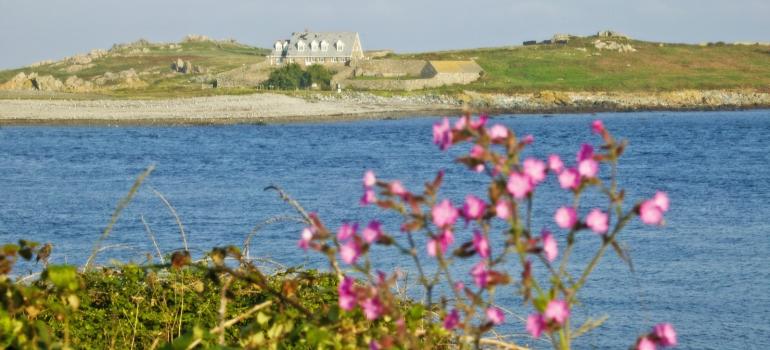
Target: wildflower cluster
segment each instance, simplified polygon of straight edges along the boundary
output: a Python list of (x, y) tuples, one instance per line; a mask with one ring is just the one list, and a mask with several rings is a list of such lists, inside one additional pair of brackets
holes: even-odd
[[(410, 257), (419, 275), (418, 283), (425, 289), (425, 307), (436, 312), (438, 320), (428, 314), (426, 329), (404, 336), (371, 341), (372, 347), (431, 345), (430, 332), (435, 321), (446, 331), (456, 332), (459, 347), (478, 347), (488, 339), (483, 336), (496, 326), (505, 322), (504, 308), (495, 302), (496, 287), (513, 284), (521, 300), (534, 308), (523, 327), (534, 339), (545, 335), (559, 349), (569, 348), (574, 333), (569, 320), (578, 294), (609, 246), (625, 261), (628, 256), (618, 243), (618, 235), (629, 221), (637, 217), (645, 224), (657, 226), (664, 224), (664, 214), (670, 207), (666, 192), (658, 192), (651, 198), (624, 210), (625, 191), (617, 189), (617, 162), (628, 144), (624, 141), (616, 141), (600, 120), (594, 121), (590, 129), (601, 138), (602, 144), (597, 148), (587, 142), (577, 149), (574, 163), (564, 161), (560, 155), (553, 154), (544, 159), (523, 156), (523, 151), (535, 142), (533, 135), (519, 136), (502, 124), (487, 126), (489, 118), (464, 116), (452, 123), (446, 117), (433, 126), (433, 141), (442, 151), (463, 143), (470, 143), (470, 152), (457, 159), (472, 171), (487, 175), (489, 180), (486, 197), (468, 193), (460, 205), (437, 195), (444, 176), (442, 171), (420, 191), (410, 191), (399, 180), (387, 181), (379, 179), (371, 169), (364, 174), (362, 206), (374, 205), (401, 214), (402, 220), (398, 234), (387, 232), (379, 221), (371, 220), (360, 233), (358, 223), (343, 223), (333, 236), (315, 215), (311, 225), (303, 230), (298, 246), (324, 252), (335, 267), (338, 258), (355, 273), (342, 276), (338, 291), (340, 309), (352, 311), (359, 307), (369, 320), (394, 319), (397, 325), (405, 322), (392, 291), (396, 278), (374, 269), (368, 253), (373, 245), (389, 246)], [(553, 210), (553, 227), (540, 229), (537, 234), (532, 228), (533, 199), (539, 187), (547, 184), (551, 175), (570, 199)], [(599, 239), (599, 248), (580, 275), (572, 276), (567, 268), (576, 239)], [(674, 329), (667, 323), (656, 326), (654, 332), (639, 338), (636, 346), (640, 349), (677, 345)], [(580, 207), (580, 198), (585, 192), (594, 190), (607, 197), (606, 207)], [(460, 259), (472, 259), (466, 278), (470, 283), (463, 282), (463, 276), (454, 276), (450, 266)], [(548, 274), (547, 285), (535, 277), (534, 268), (541, 268)], [(600, 177), (602, 166), (610, 168), (610, 173)], [(583, 231), (591, 231), (597, 238), (578, 234)], [(427, 265), (436, 266), (435, 273), (428, 273)], [(502, 242), (501, 246), (492, 246), (491, 241)], [(513, 276), (509, 271), (521, 271)]]

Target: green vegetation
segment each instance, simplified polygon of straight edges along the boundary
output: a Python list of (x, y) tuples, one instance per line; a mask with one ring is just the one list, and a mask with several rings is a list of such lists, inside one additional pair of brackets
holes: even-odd
[(333, 72), (320, 65), (311, 65), (304, 71), (297, 63), (292, 63), (272, 71), (268, 80), (263, 83), (263, 86), (273, 89), (292, 90), (301, 88), (305, 89), (310, 88), (315, 84), (317, 88), (328, 90), (330, 87), (330, 83)]

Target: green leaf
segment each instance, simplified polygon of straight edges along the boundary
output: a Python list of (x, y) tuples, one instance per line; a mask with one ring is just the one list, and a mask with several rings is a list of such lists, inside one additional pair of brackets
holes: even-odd
[(52, 265), (47, 268), (45, 272), (44, 277), (48, 280), (55, 286), (60, 289), (68, 291), (76, 291), (79, 286), (76, 268), (72, 266), (60, 265)]

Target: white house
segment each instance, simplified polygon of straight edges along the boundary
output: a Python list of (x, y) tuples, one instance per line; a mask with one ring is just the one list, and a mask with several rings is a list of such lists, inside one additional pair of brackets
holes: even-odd
[(302, 65), (321, 64), (346, 64), (364, 58), (363, 52), (358, 33), (354, 32), (305, 32), (292, 33), (291, 39), (279, 40), (274, 43), (272, 51), (268, 58), (271, 65), (278, 65), (292, 63), (297, 63)]

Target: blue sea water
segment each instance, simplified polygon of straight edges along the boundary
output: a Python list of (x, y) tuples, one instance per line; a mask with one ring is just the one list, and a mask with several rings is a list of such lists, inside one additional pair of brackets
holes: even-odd
[[(343, 221), (383, 220), (388, 231), (398, 232), (394, 215), (358, 206), (364, 169), (374, 169), (382, 179), (400, 179), (412, 190), (434, 177), (437, 168), (447, 171), (441, 194), (459, 204), (468, 192), (485, 195), (485, 176), (470, 172), (452, 160), (467, 149), (467, 145), (440, 152), (431, 142), (431, 127), (437, 117), (313, 124), (249, 125), (195, 127), (0, 127), (0, 243), (24, 238), (55, 244), (51, 262), (83, 264), (118, 202), (125, 195), (137, 175), (151, 163), (157, 167), (120, 218), (98, 258), (99, 264), (109, 264), (111, 259), (141, 262), (154, 250), (139, 219), (142, 214), (155, 233), (164, 253), (183, 247), (174, 219), (150, 188), (161, 191), (175, 207), (184, 224), (192, 252), (199, 256), (215, 245), (241, 244), (251, 228), (269, 217), (294, 213), (271, 192), (262, 191), (269, 184), (279, 185), (334, 229)], [(508, 125), (519, 135), (534, 134), (536, 141), (526, 154), (541, 157), (558, 152), (570, 165), (581, 142), (599, 143), (598, 137), (590, 133), (589, 123), (599, 117), (617, 137), (629, 139), (629, 146), (620, 163), (620, 185), (626, 188), (628, 206), (661, 190), (668, 191), (672, 203), (663, 228), (646, 227), (635, 220), (620, 237), (633, 259), (634, 272), (609, 251), (581, 294), (582, 304), (572, 311), (576, 321), (589, 317), (610, 316), (604, 326), (576, 340), (575, 348), (627, 348), (656, 322), (669, 321), (677, 327), (681, 349), (770, 349), (770, 157), (770, 110), (725, 112), (684, 112), (604, 113), (596, 115), (497, 116), (490, 122)], [(250, 247), (250, 255), (267, 258), (285, 265), (325, 266), (318, 254), (307, 254), (295, 247), (301, 226), (286, 222), (266, 226), (257, 233)], [(563, 248), (565, 234), (552, 225), (553, 209), (570, 201), (552, 178), (537, 190), (533, 226), (552, 228)], [(502, 330), (519, 342), (547, 349), (547, 343), (526, 339), (521, 318), (529, 312), (512, 291), (499, 291), (497, 300), (513, 310)], [(600, 241), (590, 233), (579, 235), (573, 274), (585, 264)], [(414, 271), (408, 260), (380, 249), (373, 251), (383, 270), (401, 269)], [(473, 261), (463, 261), (454, 272), (468, 282), (467, 271)], [(602, 202), (590, 195), (582, 205), (581, 215)], [(467, 241), (471, 229), (458, 231), (458, 242)], [(510, 263), (512, 276), (519, 275)]]

